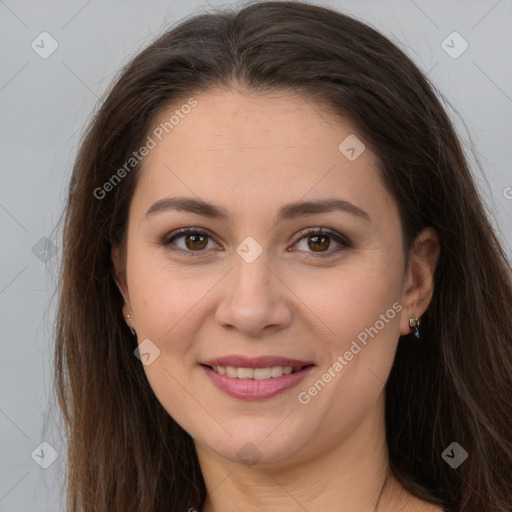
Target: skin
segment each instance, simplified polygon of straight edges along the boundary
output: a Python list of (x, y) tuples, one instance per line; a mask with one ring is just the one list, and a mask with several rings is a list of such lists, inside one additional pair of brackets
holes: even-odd
[[(390, 372), (399, 336), (410, 333), (409, 316), (423, 314), (431, 299), (439, 246), (435, 233), (430, 228), (421, 233), (405, 268), (400, 220), (396, 203), (380, 181), (376, 157), (367, 147), (355, 161), (349, 161), (337, 147), (354, 129), (348, 121), (343, 123), (291, 92), (262, 96), (221, 89), (194, 96), (199, 104), (147, 154), (130, 207), (125, 261), (116, 246), (111, 254), (125, 298), (124, 313), (134, 316), (126, 321), (136, 332), (139, 343), (148, 338), (160, 349), (160, 356), (144, 368), (151, 387), (166, 410), (193, 437), (208, 493), (203, 511), (245, 510), (252, 511), (344, 510), (356, 511), (441, 511), (406, 492), (389, 473), (384, 424), (384, 386)], [(315, 362), (315, 368), (298, 386), (265, 401), (246, 401), (229, 397), (212, 384), (198, 362), (229, 354), (285, 356)], [(306, 406), (298, 402), (297, 393), (308, 390), (365, 329), (373, 325), (396, 302), (403, 307)], [(369, 223), (347, 212), (316, 213), (274, 224), (277, 209), (291, 201), (342, 198), (367, 211)], [(225, 208), (231, 216), (226, 222), (183, 211), (167, 210), (145, 217), (147, 210), (159, 199), (178, 196), (200, 198)], [(192, 256), (181, 256), (158, 243), (168, 234), (183, 227), (202, 228), (212, 233), (197, 250), (185, 235), (171, 242)], [(352, 247), (343, 247), (334, 239), (315, 250), (314, 232), (299, 240), (297, 234), (300, 229), (326, 227), (350, 239)], [(262, 247), (261, 256), (247, 264), (235, 250), (248, 235)], [(244, 464), (236, 454), (248, 443), (252, 443), (256, 464)], [(156, 122), (168, 119), (176, 104)]]

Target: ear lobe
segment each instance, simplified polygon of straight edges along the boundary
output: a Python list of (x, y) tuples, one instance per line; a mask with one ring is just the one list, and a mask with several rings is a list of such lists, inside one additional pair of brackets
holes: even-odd
[(400, 327), (400, 333), (403, 335), (410, 333), (409, 318), (413, 315), (420, 317), (426, 310), (431, 301), (434, 290), (434, 275), (440, 255), (440, 246), (436, 232), (431, 227), (423, 229), (417, 237), (410, 251), (409, 264), (404, 292), (403, 300), (404, 310)]

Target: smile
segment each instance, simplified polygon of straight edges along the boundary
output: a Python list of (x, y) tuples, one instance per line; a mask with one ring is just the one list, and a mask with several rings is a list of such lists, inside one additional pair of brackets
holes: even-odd
[(285, 392), (298, 385), (316, 365), (310, 364), (299, 366), (274, 366), (256, 367), (209, 365), (201, 364), (200, 366), (212, 384), (224, 394), (233, 398), (252, 401), (269, 399)]
[(225, 375), (231, 378), (264, 380), (272, 378), (276, 378), (295, 373), (303, 369), (305, 367), (294, 367), (288, 366), (284, 367), (280, 366), (274, 366), (263, 368), (248, 368), (228, 366), (212, 366), (211, 369), (218, 374)]

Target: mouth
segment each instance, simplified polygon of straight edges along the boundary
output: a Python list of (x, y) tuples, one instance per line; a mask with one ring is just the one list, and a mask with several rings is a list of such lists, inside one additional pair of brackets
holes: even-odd
[(269, 399), (294, 387), (306, 377), (315, 366), (312, 362), (295, 360), (278, 357), (264, 357), (251, 359), (239, 356), (231, 356), (200, 363), (211, 383), (222, 392), (234, 398), (248, 400), (258, 400)]

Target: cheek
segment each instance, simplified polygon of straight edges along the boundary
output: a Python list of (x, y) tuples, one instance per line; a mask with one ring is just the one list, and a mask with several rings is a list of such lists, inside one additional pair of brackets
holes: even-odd
[(399, 275), (395, 269), (375, 261), (371, 264), (346, 265), (324, 275), (317, 273), (315, 277), (306, 275), (297, 279), (293, 287), (294, 291), (306, 307), (302, 309), (318, 327), (318, 333), (325, 333), (323, 340), (329, 351), (344, 352), (353, 340), (358, 338), (364, 342), (365, 336), (369, 337), (368, 330), (375, 334), (375, 324), (381, 338), (394, 338), (399, 331), (399, 318), (401, 281), (395, 276)]
[(132, 302), (140, 335), (150, 339), (163, 349), (172, 341), (172, 354), (180, 353), (187, 348), (187, 337), (185, 332), (193, 325), (192, 318), (200, 309), (200, 301), (208, 289), (203, 283), (198, 283), (195, 287), (178, 278), (169, 276), (155, 271), (146, 279), (134, 279), (133, 288), (135, 298)]
[[(155, 257), (154, 252), (134, 249), (127, 267), (129, 279), (130, 300), (137, 320), (137, 335), (140, 342), (147, 337), (158, 346), (162, 356), (158, 360), (159, 364), (164, 365), (170, 371), (179, 373), (182, 381), (187, 373), (195, 366), (199, 357), (197, 344), (198, 332), (203, 327), (208, 316), (212, 314), (210, 297), (221, 279), (225, 272), (204, 266), (204, 272), (193, 266), (173, 264), (160, 254)], [(147, 371), (153, 367), (146, 367)], [(189, 373), (186, 378), (191, 378)]]

